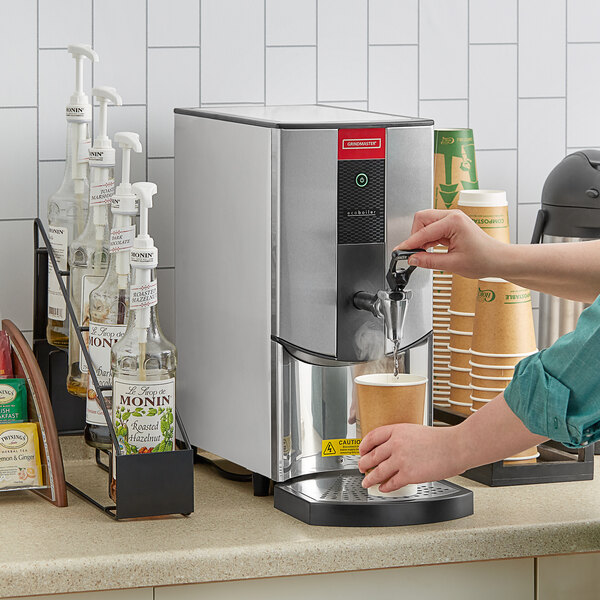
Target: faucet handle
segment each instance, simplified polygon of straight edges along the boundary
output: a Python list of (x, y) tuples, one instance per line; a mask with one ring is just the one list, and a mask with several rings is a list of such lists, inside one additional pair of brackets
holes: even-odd
[(408, 283), (409, 279), (416, 267), (414, 266), (410, 266), (398, 269), (398, 263), (402, 261), (407, 261), (414, 254), (426, 251), (423, 249), (414, 249), (410, 250), (397, 250), (393, 251), (388, 271), (386, 276), (386, 280), (393, 294), (404, 295), (404, 289)]

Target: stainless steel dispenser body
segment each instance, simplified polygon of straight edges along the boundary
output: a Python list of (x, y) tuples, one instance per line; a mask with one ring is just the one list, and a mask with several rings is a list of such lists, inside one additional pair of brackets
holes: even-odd
[[(385, 289), (385, 275), (393, 248), (409, 235), (414, 212), (431, 207), (433, 192), (433, 134), (431, 121), (324, 107), (251, 107), (175, 110), (175, 148), (176, 341), (179, 353), (177, 400), (191, 443), (279, 482), (301, 475), (356, 467), (356, 457), (322, 457), (322, 439), (356, 437), (356, 427), (347, 423), (353, 400), (353, 375), (392, 349), (385, 341), (382, 321), (351, 305), (355, 292)], [(411, 370), (427, 374), (430, 370), (429, 338), (432, 327), (431, 272), (417, 269), (409, 282), (412, 293), (405, 324), (402, 346), (410, 350)]]

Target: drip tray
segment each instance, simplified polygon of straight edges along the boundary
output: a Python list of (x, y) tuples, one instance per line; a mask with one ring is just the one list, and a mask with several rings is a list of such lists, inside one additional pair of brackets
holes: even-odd
[(473, 514), (473, 495), (471, 491), (449, 482), (443, 481), (420, 484), (415, 495), (396, 498), (369, 496), (361, 484), (363, 476), (358, 470), (349, 470), (307, 476), (274, 485), (274, 507), (308, 524), (328, 526), (393, 526), (423, 524), (457, 519)]

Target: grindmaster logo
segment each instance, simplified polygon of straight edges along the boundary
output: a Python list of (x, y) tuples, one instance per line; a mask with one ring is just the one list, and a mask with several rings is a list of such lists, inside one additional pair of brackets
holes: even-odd
[(371, 148), (381, 148), (381, 138), (372, 138), (370, 139), (344, 139), (342, 143), (342, 149), (347, 150)]

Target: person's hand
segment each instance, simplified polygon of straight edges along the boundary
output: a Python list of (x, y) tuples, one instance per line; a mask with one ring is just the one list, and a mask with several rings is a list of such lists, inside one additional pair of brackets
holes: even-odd
[(359, 450), (361, 457), (358, 464), (359, 469), (363, 474), (370, 470), (362, 482), (364, 489), (380, 483), (380, 492), (391, 492), (411, 483), (420, 483), (435, 481), (459, 474), (463, 470), (458, 459), (458, 440), (453, 427), (437, 428), (411, 424), (396, 424), (377, 428), (366, 435), (360, 445)]
[(488, 235), (465, 214), (459, 210), (438, 210), (432, 209), (417, 212), (414, 217), (411, 235), (408, 239), (400, 243), (395, 249), (431, 248), (438, 245), (448, 246), (448, 253), (419, 253), (412, 256), (408, 261), (410, 265), (447, 271), (475, 279), (497, 275), (498, 265), (502, 264), (502, 256), (508, 246)]

